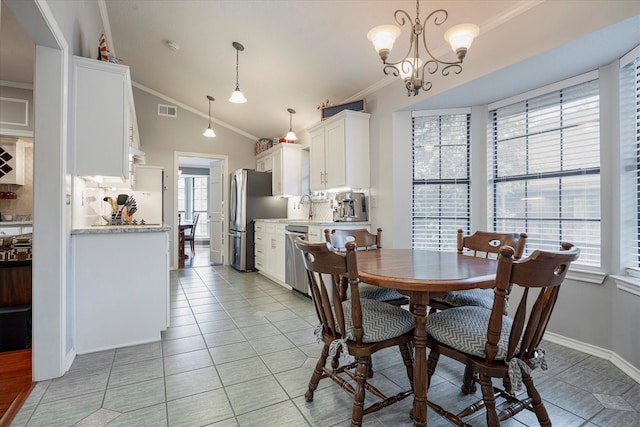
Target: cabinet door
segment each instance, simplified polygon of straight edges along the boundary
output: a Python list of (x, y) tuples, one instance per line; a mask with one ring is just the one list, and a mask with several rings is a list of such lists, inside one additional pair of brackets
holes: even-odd
[[(332, 188), (345, 186), (346, 182), (346, 172), (345, 137), (345, 120), (339, 120), (327, 126), (325, 132), (325, 163), (326, 172), (325, 179), (326, 188)], [(361, 167), (358, 163), (359, 159), (350, 159), (351, 163), (348, 167)]]
[(323, 191), (325, 187), (325, 131), (323, 127), (310, 133), (311, 140), (309, 160), (309, 183), (311, 191)]
[(268, 156), (261, 157), (256, 160), (256, 170), (258, 171), (265, 172), (272, 171), (273, 167), (273, 155), (266, 155)]
[(96, 175), (127, 178), (129, 174), (128, 161), (128, 130), (129, 112), (127, 106), (127, 84), (130, 84), (128, 67), (116, 64), (82, 58), (73, 58), (72, 133), (73, 137), (74, 173), (81, 176)]
[(273, 261), (274, 269), (273, 274), (275, 278), (279, 280), (283, 283), (285, 283), (285, 269), (286, 265), (285, 242), (285, 238), (284, 234), (279, 234), (273, 237), (274, 246), (273, 251)]
[(281, 150), (271, 156), (269, 156), (272, 161), (272, 196), (282, 196), (284, 191), (283, 186), (283, 151)]

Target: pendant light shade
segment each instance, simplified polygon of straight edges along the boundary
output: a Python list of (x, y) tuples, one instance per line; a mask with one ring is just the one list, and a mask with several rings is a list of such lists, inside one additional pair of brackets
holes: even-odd
[(234, 91), (229, 99), (230, 102), (235, 103), (246, 103), (247, 100), (240, 90), (238, 81), (239, 69), (239, 51), (244, 51), (244, 46), (238, 42), (233, 42), (232, 45), (236, 50), (236, 86)]
[(209, 121), (208, 128), (204, 131), (203, 136), (212, 138), (216, 136), (216, 135), (211, 126), (211, 102), (215, 100), (212, 96), (206, 95), (208, 96), (206, 96), (209, 102)]
[(292, 115), (296, 113), (296, 111), (288, 107), (287, 111), (289, 112), (290, 116), (290, 127), (285, 137), (285, 140), (290, 141), (295, 141), (298, 139), (292, 129)]

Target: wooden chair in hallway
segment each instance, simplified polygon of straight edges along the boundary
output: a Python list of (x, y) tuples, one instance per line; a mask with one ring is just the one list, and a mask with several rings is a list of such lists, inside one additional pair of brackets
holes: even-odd
[(184, 239), (185, 243), (188, 242), (190, 243), (190, 246), (192, 257), (195, 255), (195, 236), (196, 228), (200, 214), (199, 213), (195, 213), (193, 219), (193, 223), (190, 229), (185, 230), (184, 235)]
[[(428, 360), (428, 387), (440, 356), (444, 355), (471, 367), (479, 375), (476, 381), (480, 383), (483, 399), (454, 415), (434, 402), (429, 403), (432, 408), (455, 424), (464, 425), (462, 419), (486, 407), (486, 425), (493, 427), (523, 410), (528, 409), (534, 411), (541, 426), (552, 426), (549, 417), (531, 376), (531, 370), (539, 366), (546, 370), (544, 351), (539, 346), (552, 313), (562, 283), (572, 262), (578, 259), (580, 251), (569, 243), (563, 243), (560, 251), (545, 251), (537, 250), (523, 260), (514, 260), (514, 249), (506, 246), (500, 249), (494, 291), (495, 297), (492, 309), (470, 306), (452, 308), (429, 315), (427, 325), (427, 345), (431, 350)], [(512, 287), (522, 292), (511, 293), (511, 303), (517, 302), (513, 319), (504, 314), (507, 293)], [(496, 398), (503, 398), (511, 405), (496, 413)], [(526, 389), (526, 396), (517, 397), (512, 389), (519, 389), (523, 383)], [(502, 390), (492, 382), (492, 378), (501, 378), (506, 386)]]
[[(314, 370), (305, 397), (306, 401), (312, 401), (319, 382), (329, 377), (353, 396), (352, 415), (351, 426), (361, 426), (363, 415), (376, 411), (401, 400), (413, 393), (413, 364), (411, 348), (415, 323), (413, 315), (400, 307), (378, 301), (361, 298), (359, 292), (360, 283), (358, 274), (356, 246), (353, 242), (348, 242), (345, 247), (346, 253), (334, 253), (329, 243), (311, 243), (298, 237), (295, 244), (302, 253), (313, 301), (320, 324), (316, 330), (317, 338), (324, 343), (323, 350)], [(399, 347), (411, 388), (388, 397), (366, 380), (368, 368), (372, 354), (382, 349), (396, 345)], [(327, 358), (340, 354), (345, 358), (355, 357), (355, 362), (347, 361), (341, 366), (326, 368)], [(339, 289), (343, 281), (352, 294), (349, 300), (342, 300)], [(378, 400), (365, 408), (365, 393), (370, 393)], [(325, 280), (328, 274), (329, 280)]]
[[(355, 243), (357, 250), (377, 250), (382, 248), (382, 229), (378, 228), (376, 234), (370, 233), (366, 228), (361, 229), (342, 229), (324, 230), (325, 240), (330, 243), (335, 250), (343, 253), (346, 249), (346, 244), (351, 241)], [(359, 286), (360, 297), (375, 300), (382, 301), (399, 306), (410, 303), (407, 297), (394, 289), (380, 287), (361, 283)], [(348, 299), (349, 295), (346, 289), (341, 289), (341, 293), (344, 299)]]

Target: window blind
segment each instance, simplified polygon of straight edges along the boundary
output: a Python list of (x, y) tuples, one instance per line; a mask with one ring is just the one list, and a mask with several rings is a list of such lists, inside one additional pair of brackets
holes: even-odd
[(577, 263), (595, 267), (600, 267), (600, 149), (599, 90), (598, 79), (585, 82), (500, 107), (489, 112), (488, 135), (488, 206), (489, 226), (496, 231), (523, 232), (528, 233), (527, 252), (537, 248), (557, 250), (564, 240), (581, 248), (581, 256)]
[(470, 222), (470, 114), (448, 114), (446, 115), (414, 117), (412, 129), (413, 137), (412, 160), (413, 176), (412, 199), (412, 249), (448, 250), (456, 250), (456, 229), (461, 228), (468, 234)]
[(623, 152), (624, 169), (630, 171), (622, 185), (622, 196), (623, 224), (631, 224), (632, 232), (623, 234), (623, 257), (629, 257), (626, 267), (640, 268), (640, 55), (620, 69), (620, 105), (621, 127), (621, 144)]

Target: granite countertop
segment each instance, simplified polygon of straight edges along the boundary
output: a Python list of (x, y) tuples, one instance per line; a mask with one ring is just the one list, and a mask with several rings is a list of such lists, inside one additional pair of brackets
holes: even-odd
[(83, 228), (71, 229), (71, 235), (88, 234), (103, 234), (126, 233), (138, 233), (159, 232), (170, 231), (171, 227), (166, 224), (158, 225), (133, 225), (111, 226), (94, 226)]
[(33, 225), (33, 221), (0, 221), (0, 227), (14, 227), (31, 226)]
[(354, 224), (355, 225), (368, 225), (371, 223), (368, 221), (356, 222), (350, 221), (336, 222), (332, 221), (320, 220), (319, 221), (303, 219), (274, 218), (270, 218), (268, 219), (255, 219), (255, 221), (260, 221), (283, 224), (296, 224), (312, 226), (341, 226)]

